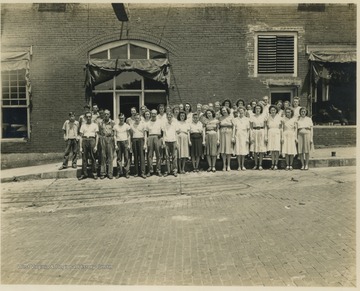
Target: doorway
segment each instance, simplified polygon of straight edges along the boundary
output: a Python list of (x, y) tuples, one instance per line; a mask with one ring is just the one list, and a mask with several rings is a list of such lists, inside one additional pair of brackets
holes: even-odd
[(136, 108), (137, 112), (139, 112), (140, 106), (140, 96), (142, 96), (138, 93), (134, 93), (132, 94), (119, 94), (118, 97), (118, 102), (119, 100), (118, 107), (118, 112), (115, 114), (123, 113), (126, 117), (126, 118), (131, 116), (131, 108), (134, 107)]

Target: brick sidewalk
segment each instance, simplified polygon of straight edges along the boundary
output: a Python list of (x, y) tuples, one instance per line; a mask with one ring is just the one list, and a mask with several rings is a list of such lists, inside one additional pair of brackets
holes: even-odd
[(342, 167), (293, 172), (255, 171), (191, 175), (181, 175), (177, 178), (124, 179), (102, 182), (89, 180), (79, 182), (75, 179), (34, 181), (2, 184), (2, 284), (80, 284), (233, 286), (318, 286), (329, 287), (342, 286), (355, 287), (355, 167)]

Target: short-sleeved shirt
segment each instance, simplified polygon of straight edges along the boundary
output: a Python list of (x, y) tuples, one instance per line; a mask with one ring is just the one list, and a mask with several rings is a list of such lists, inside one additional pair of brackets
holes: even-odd
[(81, 133), (83, 137), (95, 137), (99, 130), (98, 124), (94, 123), (89, 123), (91, 124), (85, 123), (81, 125), (80, 132)]
[(202, 133), (203, 131), (203, 127), (204, 127), (202, 123), (199, 120), (197, 123), (191, 122), (190, 125), (190, 133)]
[(313, 125), (312, 119), (309, 117), (305, 116), (304, 118), (300, 117), (297, 122), (298, 126), (298, 129), (307, 128), (311, 128)]
[(170, 125), (169, 122), (167, 122), (163, 124), (162, 132), (163, 130), (164, 134), (164, 141), (167, 142), (174, 142), (177, 140), (176, 136), (176, 132), (178, 129), (178, 124), (175, 124), (173, 121)]
[(130, 126), (126, 123), (122, 124), (124, 125), (117, 124), (115, 125), (113, 129), (114, 129), (114, 133), (116, 141), (124, 141), (128, 140), (128, 134), (130, 130)]
[(132, 132), (132, 137), (135, 138), (144, 138), (146, 129), (146, 125), (142, 122), (138, 123), (140, 124), (132, 123), (134, 124), (130, 125), (130, 128)]
[(258, 115), (253, 115), (250, 120), (252, 123), (254, 128), (255, 127), (264, 127), (264, 126), (266, 119), (266, 118), (265, 114), (259, 114), (261, 115), (256, 116)]
[(160, 120), (158, 120), (152, 121), (150, 120), (147, 124), (147, 128), (149, 135), (161, 135), (161, 131), (163, 124), (164, 123)]
[(292, 116), (296, 119), (299, 118), (300, 114), (300, 112), (301, 106), (297, 106), (296, 108), (293, 108), (294, 116)]
[(177, 130), (178, 131), (182, 133), (188, 133), (190, 129), (190, 127), (189, 123), (180, 121), (178, 121), (177, 126), (178, 127)]
[(79, 122), (75, 120), (74, 122), (69, 121), (71, 120), (66, 120), (64, 123), (62, 128), (65, 132), (65, 137), (68, 139), (76, 139), (78, 135), (79, 127)]

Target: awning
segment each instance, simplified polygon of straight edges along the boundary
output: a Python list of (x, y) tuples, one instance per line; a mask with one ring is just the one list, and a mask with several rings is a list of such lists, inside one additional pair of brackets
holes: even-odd
[(131, 60), (109, 59), (90, 59), (86, 65), (85, 69), (86, 73), (85, 79), (86, 95), (87, 99), (90, 95), (95, 86), (109, 80), (125, 71), (133, 71), (144, 77), (163, 83), (168, 88), (170, 84), (170, 64), (168, 59)]
[(314, 51), (310, 53), (309, 60), (311, 61), (329, 63), (345, 63), (356, 62), (356, 51)]
[(25, 70), (25, 77), (27, 89), (29, 93), (29, 96), (31, 96), (31, 84), (29, 75), (30, 59), (30, 51), (15, 51), (13, 52), (2, 52), (1, 55), (1, 71), (6, 71)]

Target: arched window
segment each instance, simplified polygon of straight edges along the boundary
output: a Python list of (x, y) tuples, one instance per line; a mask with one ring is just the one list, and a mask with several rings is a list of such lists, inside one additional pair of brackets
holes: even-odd
[[(98, 104), (99, 108), (108, 109), (112, 112), (113, 119), (116, 119), (119, 112), (124, 113), (127, 117), (130, 116), (130, 111), (131, 107), (135, 107), (139, 109), (140, 106), (145, 105), (150, 109), (156, 109), (158, 104), (163, 103), (167, 103), (167, 92), (166, 84), (147, 77), (142, 74), (134, 67), (120, 73), (109, 80), (95, 85), (93, 92), (92, 102)], [(105, 44), (96, 48), (89, 52), (90, 61), (112, 60), (116, 60), (116, 64), (122, 64), (127, 61), (135, 62), (145, 66), (157, 60), (168, 60), (168, 54), (166, 50), (153, 44), (141, 41), (131, 40), (123, 40)]]

